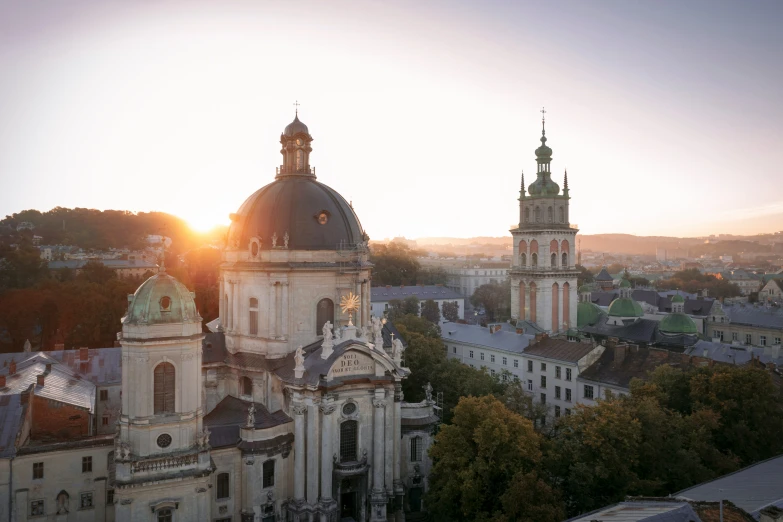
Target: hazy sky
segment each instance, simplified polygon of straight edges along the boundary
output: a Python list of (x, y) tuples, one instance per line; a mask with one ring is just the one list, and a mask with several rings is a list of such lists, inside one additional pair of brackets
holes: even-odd
[(562, 185), (562, 170), (568, 168), (573, 221), (586, 233), (617, 232), (654, 235), (767, 232), (783, 228), (783, 1), (756, 1), (454, 1), (337, 1), (0, 0), (0, 216), (33, 207), (44, 211), (56, 206), (172, 212), (202, 229), (223, 222), (256, 189), (272, 181), (281, 161), (279, 135), (293, 117), (293, 101), (300, 100), (300, 115), (315, 138), (311, 159), (320, 180), (350, 199), (372, 239), (396, 236), (503, 236), (518, 218), (519, 171), (525, 169), (527, 185), (535, 179), (535, 148), (539, 145), (541, 106), (546, 106), (548, 143), (553, 149), (553, 178)]

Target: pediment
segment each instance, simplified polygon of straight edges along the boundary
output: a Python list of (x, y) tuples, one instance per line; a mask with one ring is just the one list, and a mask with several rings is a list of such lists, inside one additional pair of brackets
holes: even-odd
[(343, 378), (355, 376), (361, 376), (376, 375), (376, 360), (370, 355), (362, 351), (355, 349), (349, 349), (339, 355), (330, 368), (327, 375), (328, 380), (335, 378)]

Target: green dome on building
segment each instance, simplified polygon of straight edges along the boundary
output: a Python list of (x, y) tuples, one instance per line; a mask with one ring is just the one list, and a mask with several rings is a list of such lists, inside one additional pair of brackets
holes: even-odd
[(578, 290), (579, 293), (589, 293), (592, 291), (590, 287), (587, 285), (582, 285)]
[(692, 318), (685, 314), (681, 313), (671, 313), (664, 317), (659, 324), (659, 331), (668, 334), (696, 334), (698, 333), (696, 325)]
[(587, 302), (580, 302), (577, 306), (577, 327), (582, 328), (585, 326), (596, 324), (605, 313), (602, 309), (593, 303)]
[(164, 272), (160, 272), (146, 280), (136, 291), (131, 299), (127, 314), (123, 319), (123, 324), (149, 325), (194, 322), (200, 322), (201, 318), (197, 311), (193, 295), (183, 284)]
[(672, 297), (671, 302), (674, 303), (683, 303), (686, 301), (685, 300), (682, 295), (677, 294), (676, 295)]
[(642, 317), (644, 314), (642, 307), (639, 303), (630, 298), (621, 297), (614, 300), (610, 305), (608, 311), (608, 316), (619, 317)]
[(619, 286), (621, 288), (631, 288), (631, 284), (627, 279), (623, 279)]

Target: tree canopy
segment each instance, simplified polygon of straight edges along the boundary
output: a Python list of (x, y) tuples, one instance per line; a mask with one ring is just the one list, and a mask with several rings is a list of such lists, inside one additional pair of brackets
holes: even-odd
[(490, 283), (479, 286), (474, 292), (470, 299), (471, 303), (474, 307), (484, 307), (489, 321), (503, 320), (510, 317), (510, 282), (507, 280), (502, 283)]
[(719, 279), (714, 275), (701, 273), (699, 270), (694, 268), (676, 272), (671, 278), (658, 280), (656, 283), (657, 288), (663, 290), (682, 290), (689, 293), (697, 293), (703, 290), (707, 290), (710, 297), (720, 298), (740, 296), (741, 292), (737, 285), (727, 280)]

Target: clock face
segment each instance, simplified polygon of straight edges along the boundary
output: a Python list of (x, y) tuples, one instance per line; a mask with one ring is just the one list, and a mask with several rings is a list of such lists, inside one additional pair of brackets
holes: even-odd
[(297, 145), (301, 146), (303, 143), (302, 139), (297, 139), (296, 142)]

